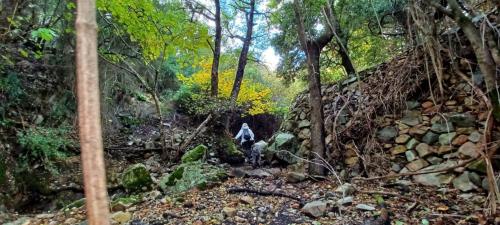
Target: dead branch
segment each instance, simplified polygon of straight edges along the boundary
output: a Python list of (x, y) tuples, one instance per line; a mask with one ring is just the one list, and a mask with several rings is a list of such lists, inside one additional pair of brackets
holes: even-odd
[(207, 117), (197, 128), (182, 144), (179, 148), (179, 151), (182, 151), (188, 147), (188, 146), (197, 135), (205, 128), (208, 123), (212, 118), (213, 117), (212, 114), (209, 114)]

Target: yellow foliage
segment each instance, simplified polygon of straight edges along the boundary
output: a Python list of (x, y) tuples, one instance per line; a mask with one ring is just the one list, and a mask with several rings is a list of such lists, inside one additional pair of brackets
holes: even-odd
[[(236, 105), (243, 106), (249, 104), (250, 108), (248, 112), (250, 115), (254, 115), (271, 112), (275, 109), (275, 105), (272, 99), (272, 92), (270, 88), (261, 83), (252, 82), (251, 80), (244, 78), (242, 82)], [(210, 89), (211, 77), (211, 60), (207, 60), (200, 63), (201, 70), (189, 77), (179, 75), (178, 78), (183, 84), (191, 88), (196, 87), (200, 88), (203, 92), (198, 94), (208, 94)], [(231, 70), (219, 71), (219, 81), (218, 85), (219, 89), (219, 97), (225, 99), (229, 99), (231, 94), (235, 77), (235, 69), (229, 69)]]

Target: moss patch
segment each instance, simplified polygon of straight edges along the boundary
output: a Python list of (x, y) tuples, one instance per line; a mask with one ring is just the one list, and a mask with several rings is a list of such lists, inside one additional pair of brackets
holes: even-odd
[(181, 159), (182, 163), (194, 162), (195, 161), (202, 159), (205, 153), (208, 149), (208, 147), (204, 145), (199, 145), (193, 149), (188, 151), (183, 155)]
[(150, 176), (150, 174), (147, 170), (144, 164), (136, 164), (131, 166), (124, 171), (122, 175), (121, 183), (125, 189), (133, 191), (140, 190), (144, 187), (149, 188), (150, 186), (153, 182)]
[(185, 163), (180, 165), (170, 174), (166, 176), (161, 179), (159, 185), (161, 189), (165, 192), (172, 193), (177, 193), (184, 192), (193, 188), (204, 189), (208, 188), (221, 181), (227, 178), (227, 174), (225, 170), (219, 167), (197, 161), (195, 162)]

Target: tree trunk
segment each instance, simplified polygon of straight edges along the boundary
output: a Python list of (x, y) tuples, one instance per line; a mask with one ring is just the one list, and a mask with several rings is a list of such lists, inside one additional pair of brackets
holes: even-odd
[(214, 56), (211, 71), (211, 95), (215, 98), (218, 94), (218, 73), (219, 63), (221, 51), (221, 44), (222, 34), (221, 19), (220, 0), (214, 0), (215, 2), (216, 9), (215, 16), (216, 33), (215, 34), (215, 45), (213, 54)]
[(86, 200), (87, 216), (90, 225), (109, 225), (109, 211), (108, 198), (106, 186), (106, 177), (103, 150), (100, 109), (99, 79), (98, 70), (97, 39), (97, 27), (95, 14), (96, 12), (94, 0), (77, 0), (76, 37), (76, 62), (78, 109), (79, 130), (84, 186)]
[(339, 48), (338, 52), (341, 57), (341, 61), (342, 65), (346, 71), (347, 75), (356, 74), (356, 71), (352, 62), (351, 58), (350, 58), (347, 46), (347, 42), (346, 40), (346, 45), (342, 44), (344, 47), (341, 47), (341, 44), (339, 44), (338, 44), (340, 48)]
[(245, 38), (243, 42), (243, 47), (239, 57), (238, 65), (231, 95), (231, 105), (235, 105), (237, 100), (240, 89), (244, 74), (245, 67), (247, 63), (247, 57), (252, 38), (253, 28), (254, 24), (253, 20), (255, 11), (255, 0), (250, 0), (250, 10), (247, 16), (247, 22), (246, 20), (247, 30)]
[(492, 103), (493, 109), (493, 114), (496, 120), (500, 121), (500, 100), (497, 86), (496, 71), (497, 66), (493, 58), (492, 53), (489, 46), (487, 41), (483, 41), (481, 36), (481, 32), (477, 29), (470, 18), (464, 15), (457, 1), (455, 0), (449, 0), (448, 2), (454, 19), (462, 29), (464, 33), (469, 40), (472, 46), (478, 62), (479, 67), (483, 75), (486, 86), (487, 92), (490, 97)]
[(320, 75), (320, 54), (321, 50), (315, 43), (311, 43), (308, 47), (308, 56), (310, 59), (308, 65), (308, 72), (309, 104), (311, 108), (311, 143), (314, 163), (309, 166), (310, 173), (318, 175), (325, 175), (325, 168), (322, 164), (325, 157), (325, 140), (324, 117), (322, 103)]
[(306, 54), (308, 69), (308, 71), (309, 104), (311, 108), (311, 146), (313, 157), (312, 163), (309, 166), (309, 173), (316, 175), (325, 175), (325, 167), (322, 165), (326, 150), (325, 143), (325, 134), (321, 91), (320, 72), (320, 54), (322, 50), (333, 38), (333, 33), (331, 29), (327, 29), (327, 32), (317, 38), (313, 41), (308, 40), (303, 21), (303, 16), (300, 7), (299, 0), (294, 0), (294, 11), (296, 16), (298, 37), (303, 50)]

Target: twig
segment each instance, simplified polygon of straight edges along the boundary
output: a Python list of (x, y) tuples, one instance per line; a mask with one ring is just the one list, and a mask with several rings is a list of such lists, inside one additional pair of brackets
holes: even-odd
[(368, 178), (358, 177), (353, 178), (353, 180), (361, 180), (365, 181), (376, 180), (380, 180), (390, 178), (394, 178), (404, 176), (408, 176), (424, 174), (446, 172), (453, 169), (464, 166), (473, 161), (477, 159), (479, 157), (475, 157), (475, 158), (470, 159), (451, 167), (435, 170), (430, 170), (414, 172), (405, 173), (397, 174), (391, 174), (383, 176), (372, 177)]

